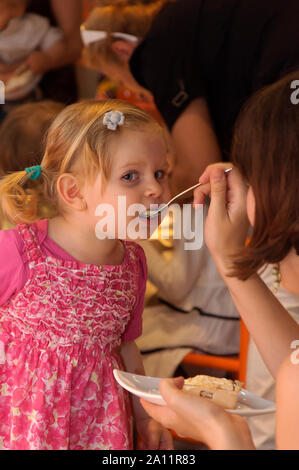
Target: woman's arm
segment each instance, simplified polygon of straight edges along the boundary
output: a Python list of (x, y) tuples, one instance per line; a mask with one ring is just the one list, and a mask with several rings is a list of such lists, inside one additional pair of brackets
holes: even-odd
[(80, 27), (82, 20), (82, 0), (51, 0), (51, 6), (59, 27), (60, 27), (64, 35), (64, 39), (46, 51), (37, 51), (32, 53), (26, 61), (34, 73), (38, 74), (42, 74), (49, 70), (57, 68), (76, 62), (79, 58), (83, 47), (80, 32)]
[(256, 344), (267, 366), (274, 377), (277, 375), (280, 365), (289, 353), (292, 341), (299, 338), (299, 327), (293, 319), (259, 277), (256, 275), (244, 281), (228, 276), (232, 261), (232, 257), (238, 250), (244, 246), (248, 229), (248, 222), (246, 208), (246, 188), (236, 168), (226, 178), (223, 169), (232, 165), (224, 163), (210, 166), (204, 173), (200, 179), (203, 185), (195, 190), (195, 203), (202, 203), (206, 195), (210, 194), (211, 200), (208, 215), (205, 222), (205, 240), (220, 273), (228, 287), (237, 308)]
[(175, 194), (197, 183), (197, 177), (202, 174), (205, 168), (211, 164), (222, 160), (221, 150), (220, 150), (206, 101), (204, 98), (198, 98), (191, 102), (174, 124), (172, 131), (172, 135), (176, 162), (170, 180), (172, 193)]
[(285, 358), (289, 356), (291, 349), (291, 345), (294, 340), (299, 339), (299, 326), (264, 283), (257, 275), (245, 281), (241, 281), (235, 278), (231, 278), (224, 275), (223, 278), (227, 285), (236, 306), (249, 332), (252, 336), (257, 347), (262, 356), (264, 361), (274, 378), (276, 377), (280, 367)]
[(291, 355), (286, 358), (281, 367), (277, 376), (276, 391), (276, 402), (277, 406), (276, 419), (276, 442), (278, 450), (299, 450), (299, 429), (298, 425), (299, 407), (299, 364), (298, 355), (295, 350)]

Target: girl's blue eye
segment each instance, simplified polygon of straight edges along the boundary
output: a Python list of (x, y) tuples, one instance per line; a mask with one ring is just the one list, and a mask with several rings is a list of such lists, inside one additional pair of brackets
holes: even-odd
[(163, 179), (165, 176), (165, 171), (163, 170), (159, 170), (155, 172), (155, 178), (158, 179)]
[(137, 173), (135, 172), (131, 172), (129, 173), (128, 173), (121, 178), (124, 180), (130, 182), (135, 181), (137, 178)]

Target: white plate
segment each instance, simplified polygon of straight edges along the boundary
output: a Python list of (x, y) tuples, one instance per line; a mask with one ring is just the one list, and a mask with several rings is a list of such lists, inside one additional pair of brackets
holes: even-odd
[[(161, 378), (148, 377), (129, 373), (115, 369), (113, 371), (116, 381), (125, 389), (135, 395), (155, 404), (162, 405), (166, 405), (159, 391), (159, 384)], [(233, 410), (226, 410), (231, 413), (243, 416), (254, 416), (273, 413), (276, 411), (275, 403), (259, 397), (243, 389), (239, 392), (237, 408)]]

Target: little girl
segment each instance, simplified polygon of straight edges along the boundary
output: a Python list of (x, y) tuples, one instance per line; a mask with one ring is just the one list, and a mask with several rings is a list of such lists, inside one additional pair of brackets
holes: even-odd
[[(31, 167), (5, 177), (0, 182), (0, 197), (2, 212), (17, 228), (0, 232), (0, 391), (0, 449), (132, 449), (131, 411), (128, 394), (115, 382), (112, 369), (119, 368), (138, 374), (145, 372), (134, 340), (141, 334), (143, 304), (146, 280), (146, 262), (142, 248), (132, 241), (100, 237), (95, 228), (99, 219), (95, 214), (100, 204), (109, 204), (114, 208), (116, 221), (125, 214), (118, 214), (117, 196), (125, 196), (129, 204), (142, 204), (148, 209), (151, 204), (160, 204), (168, 199), (167, 164), (167, 150), (162, 129), (152, 118), (141, 110), (124, 102), (111, 100), (106, 102), (86, 101), (68, 107), (60, 113), (51, 126), (47, 138), (45, 154), (40, 166)], [(169, 432), (145, 414), (137, 399), (132, 398), (132, 405), (137, 431), (146, 447), (154, 449), (168, 449), (173, 446)], [(57, 214), (49, 220), (41, 220), (39, 199), (42, 188), (45, 197), (56, 207)], [(125, 217), (126, 224), (133, 218)]]

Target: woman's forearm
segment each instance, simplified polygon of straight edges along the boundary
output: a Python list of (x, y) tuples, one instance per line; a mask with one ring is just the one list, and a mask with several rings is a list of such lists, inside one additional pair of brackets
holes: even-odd
[(291, 344), (293, 340), (299, 339), (299, 326), (264, 283), (257, 274), (246, 281), (241, 281), (235, 278), (223, 276), (236, 306), (246, 326), (272, 375), (276, 377), (280, 366), (285, 359), (291, 352)]
[(83, 45), (81, 40), (80, 27), (82, 19), (82, 0), (64, 0), (63, 2), (60, 0), (51, 0), (51, 6), (58, 25), (64, 35), (64, 39), (59, 43), (55, 45), (47, 51), (46, 50), (50, 63), (49, 68), (57, 68), (77, 61), (80, 57)]

